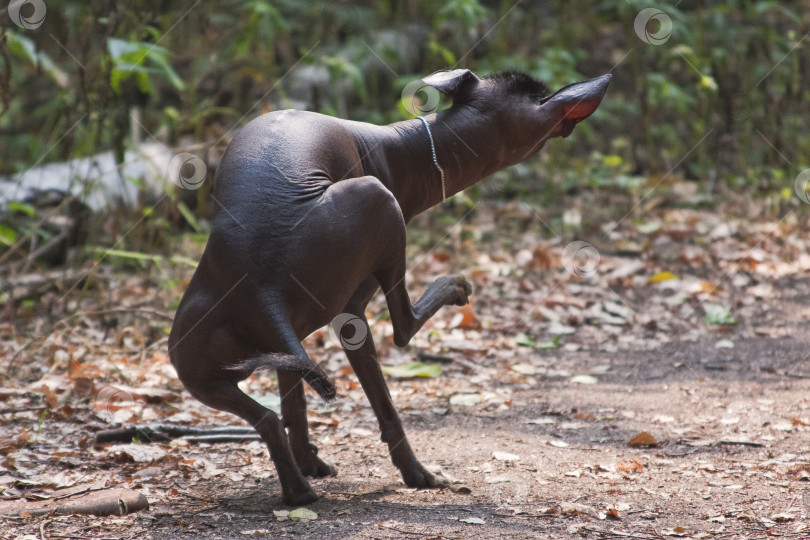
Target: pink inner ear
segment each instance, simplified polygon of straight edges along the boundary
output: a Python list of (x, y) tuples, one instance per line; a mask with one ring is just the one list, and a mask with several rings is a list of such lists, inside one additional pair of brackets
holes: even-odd
[(544, 100), (559, 102), (563, 107), (566, 118), (578, 122), (590, 116), (598, 107), (606, 91), (612, 76), (608, 74), (586, 81), (569, 85), (549, 96)]
[(601, 100), (586, 100), (578, 103), (568, 104), (564, 105), (565, 114), (566, 118), (579, 121), (591, 115), (597, 108)]

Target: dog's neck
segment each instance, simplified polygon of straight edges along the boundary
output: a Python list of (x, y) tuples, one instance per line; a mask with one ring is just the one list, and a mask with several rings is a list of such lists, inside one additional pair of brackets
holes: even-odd
[[(370, 166), (364, 167), (368, 174), (375, 174), (392, 192), (399, 203), (406, 221), (457, 193), (475, 184), (504, 166), (502, 148), (505, 143), (492, 128), (488, 118), (472, 119), (470, 115), (449, 109), (440, 113), (427, 116), (423, 120), (415, 119), (396, 123), (385, 127), (384, 135), (376, 141), (364, 141), (368, 156), (366, 160)], [(444, 171), (444, 187), (442, 181), (442, 175), (440, 171)]]

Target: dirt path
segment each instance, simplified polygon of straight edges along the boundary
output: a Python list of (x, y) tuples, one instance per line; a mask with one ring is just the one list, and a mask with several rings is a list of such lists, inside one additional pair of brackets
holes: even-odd
[[(413, 295), (436, 275), (461, 270), (477, 285), (473, 307), (444, 310), (404, 351), (390, 345), (390, 324), (381, 316), (371, 327), (385, 365), (406, 365), (418, 357), (442, 365), (438, 378), (388, 379), (417, 456), (452, 481), (452, 489), (418, 491), (405, 488), (379, 439), (376, 422), (333, 336), (317, 332), (305, 345), (337, 380), (339, 399), (326, 405), (311, 395), (313, 436), (322, 456), (338, 465), (338, 476), (311, 482), (323, 498), (309, 508), (318, 514), (314, 521), (283, 520), (278, 480), (265, 449), (258, 441), (195, 446), (184, 443), (91, 446), (91, 433), (114, 423), (236, 424), (235, 418), (206, 409), (181, 390), (168, 364), (160, 334), (165, 322), (134, 323), (148, 346), (128, 341), (124, 316), (107, 336), (95, 333), (94, 322), (45, 343), (7, 381), (3, 408), (35, 410), (2, 414), (3, 501), (57, 497), (61, 489), (113, 486), (135, 489), (148, 497), (150, 511), (117, 517), (57, 516), (3, 518), (0, 538), (230, 538), (277, 536), (312, 538), (810, 538), (810, 338), (806, 323), (810, 309), (810, 265), (802, 254), (808, 234), (755, 224), (724, 232), (714, 213), (661, 213), (659, 227), (639, 256), (620, 256), (601, 245), (597, 277), (566, 274), (565, 243), (546, 242), (529, 233), (504, 236), (489, 244), (459, 233), (431, 251), (415, 246), (411, 276)], [(80, 394), (81, 380), (100, 379), (128, 386), (133, 402)], [(273, 402), (274, 377), (266, 374), (248, 381), (246, 389)], [(143, 287), (139, 301), (163, 310), (161, 290), (126, 280), (117, 287)], [(71, 413), (44, 421), (35, 438), (43, 401), (55, 412), (70, 404)], [(628, 442), (644, 431), (658, 444), (632, 448)], [(470, 230), (486, 230), (488, 213), (481, 211)], [(109, 348), (78, 352), (88, 339)], [(689, 219), (694, 235), (677, 234)], [(157, 389), (148, 400), (136, 394), (148, 388)], [(47, 367), (44, 375), (31, 367), (38, 361)], [(625, 231), (623, 239), (637, 240), (637, 232)], [(369, 311), (378, 316), (381, 302)]]

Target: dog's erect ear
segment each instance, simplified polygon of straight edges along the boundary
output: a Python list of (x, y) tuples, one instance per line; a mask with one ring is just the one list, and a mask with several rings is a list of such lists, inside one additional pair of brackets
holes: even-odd
[(423, 82), (437, 89), (447, 96), (454, 100), (475, 87), (481, 81), (478, 77), (468, 69), (456, 69), (454, 70), (438, 71), (422, 79)]
[(608, 74), (591, 80), (569, 85), (542, 99), (543, 107), (551, 106), (556, 111), (555, 115), (558, 116), (552, 136), (558, 136), (567, 137), (573, 130), (576, 124), (591, 115), (598, 107), (604, 96), (612, 76)]

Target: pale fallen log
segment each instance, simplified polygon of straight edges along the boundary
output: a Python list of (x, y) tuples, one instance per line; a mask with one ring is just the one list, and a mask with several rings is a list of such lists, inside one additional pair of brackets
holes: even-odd
[(24, 515), (37, 516), (49, 514), (68, 515), (75, 514), (88, 514), (100, 516), (123, 515), (149, 509), (148, 501), (142, 493), (133, 490), (118, 488), (113, 488), (94, 492), (76, 495), (60, 500), (20, 501), (8, 501), (0, 502), (0, 515), (9, 516), (15, 516)]

